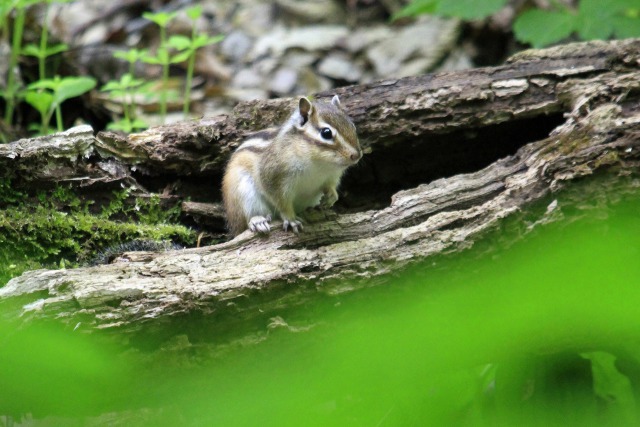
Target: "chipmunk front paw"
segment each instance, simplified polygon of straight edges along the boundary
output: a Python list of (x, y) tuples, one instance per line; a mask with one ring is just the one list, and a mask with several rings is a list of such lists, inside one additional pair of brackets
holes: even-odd
[(339, 197), (337, 192), (335, 188), (330, 188), (332, 189), (325, 190), (325, 191), (322, 198), (320, 202), (320, 206), (323, 208), (329, 208), (331, 207), (335, 204)]
[(266, 234), (270, 232), (270, 226), (271, 216), (267, 215), (266, 217), (262, 216), (255, 216), (250, 219), (248, 225), (249, 229), (254, 232)]
[(285, 219), (283, 219), (283, 227), (284, 231), (288, 231), (289, 227), (296, 234), (298, 234), (303, 228), (303, 224), (301, 219), (300, 218), (296, 218), (291, 220)]

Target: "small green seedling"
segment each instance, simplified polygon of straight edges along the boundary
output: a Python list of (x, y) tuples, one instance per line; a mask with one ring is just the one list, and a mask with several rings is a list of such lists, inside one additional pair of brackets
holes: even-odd
[(165, 121), (167, 107), (167, 99), (169, 71), (169, 67), (171, 60), (167, 45), (166, 28), (171, 20), (175, 17), (177, 13), (157, 12), (159, 13), (144, 13), (143, 18), (150, 20), (158, 25), (160, 29), (160, 45), (157, 50), (155, 55), (148, 55), (143, 58), (143, 61), (152, 64), (162, 65), (162, 89), (160, 93), (160, 111), (162, 123)]
[(127, 73), (123, 75), (119, 81), (110, 81), (101, 88), (101, 91), (110, 93), (111, 97), (116, 98), (120, 98), (123, 106), (123, 119), (109, 124), (107, 129), (123, 131), (127, 133), (141, 129), (145, 129), (149, 126), (141, 120), (135, 118), (135, 113), (136, 107), (134, 99), (134, 95), (144, 86), (145, 82), (140, 79), (135, 79), (132, 74)]
[(57, 44), (52, 46), (48, 46), (48, 16), (51, 3), (66, 3), (72, 0), (45, 0), (44, 2), (46, 5), (43, 20), (39, 47), (31, 43), (23, 48), (21, 53), (25, 55), (37, 57), (39, 66), (39, 79), (42, 80), (46, 78), (45, 66), (47, 57), (66, 51), (69, 47), (65, 44)]
[(124, 51), (117, 51), (112, 55), (116, 58), (124, 60), (129, 63), (129, 69), (128, 73), (132, 76), (135, 76), (135, 65), (137, 62), (142, 60), (149, 55), (148, 51), (145, 49), (131, 49)]
[(171, 36), (168, 41), (168, 46), (174, 49), (179, 53), (172, 57), (171, 63), (176, 63), (188, 60), (187, 73), (185, 88), (184, 102), (183, 112), (186, 120), (189, 112), (192, 82), (195, 64), (196, 52), (200, 48), (220, 42), (225, 37), (222, 35), (211, 37), (206, 34), (197, 34), (195, 22), (202, 14), (202, 8), (199, 6), (188, 8), (186, 12), (189, 18), (193, 21), (191, 38), (180, 35)]
[(64, 101), (81, 95), (93, 89), (96, 85), (95, 79), (88, 77), (67, 77), (61, 78), (57, 75), (56, 78), (40, 80), (29, 85), (26, 94), (25, 100), (37, 110), (41, 116), (41, 123), (38, 127), (40, 133), (47, 134), (49, 131), (49, 124), (54, 111), (56, 115), (57, 131), (63, 131), (63, 125), (62, 115), (60, 106)]
[[(28, 6), (40, 2), (36, 0), (14, 0), (7, 12), (7, 17), (11, 10), (15, 8), (16, 14), (14, 22), (12, 36), (11, 52), (9, 62), (7, 81), (5, 89), (0, 93), (6, 102), (5, 117), (5, 122), (9, 125), (13, 120), (13, 116), (20, 89), (18, 81), (16, 79), (16, 73), (18, 62), (18, 57), (21, 51), (22, 38), (23, 34), (26, 17), (26, 10)], [(3, 20), (3, 27), (8, 34), (9, 31), (7, 21), (9, 20), (5, 17)]]

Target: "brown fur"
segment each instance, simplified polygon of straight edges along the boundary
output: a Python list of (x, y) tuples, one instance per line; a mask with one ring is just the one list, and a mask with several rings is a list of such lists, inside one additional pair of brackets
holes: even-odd
[[(234, 235), (246, 229), (251, 215), (267, 216), (273, 213), (288, 221), (296, 221), (295, 203), (304, 208), (323, 193), (333, 203), (337, 198), (336, 188), (343, 170), (358, 161), (361, 153), (355, 127), (338, 103), (311, 103), (305, 98), (301, 98), (298, 107), (287, 123), (277, 131), (266, 130), (250, 135), (248, 139), (262, 139), (271, 143), (240, 146), (229, 161), (223, 180), (222, 192), (229, 228)], [(249, 175), (253, 181), (252, 187), (259, 196), (259, 207), (269, 206), (268, 212), (249, 213), (245, 211), (247, 201), (247, 192), (240, 191), (241, 183), (247, 183)], [(324, 122), (337, 132), (330, 141), (324, 140), (319, 135)]]

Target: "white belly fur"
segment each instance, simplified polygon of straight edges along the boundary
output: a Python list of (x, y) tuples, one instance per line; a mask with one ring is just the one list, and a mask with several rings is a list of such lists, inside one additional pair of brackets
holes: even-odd
[(332, 165), (323, 168), (315, 164), (309, 164), (302, 175), (300, 175), (296, 181), (293, 192), (295, 195), (293, 202), (295, 213), (300, 213), (307, 208), (316, 206), (320, 203), (323, 193), (323, 188), (327, 182), (337, 182), (345, 169), (343, 168), (337, 168)]
[(266, 216), (273, 213), (273, 210), (265, 199), (257, 189), (256, 184), (250, 173), (247, 171), (242, 171), (239, 176), (237, 192), (247, 219), (249, 219), (254, 216)]

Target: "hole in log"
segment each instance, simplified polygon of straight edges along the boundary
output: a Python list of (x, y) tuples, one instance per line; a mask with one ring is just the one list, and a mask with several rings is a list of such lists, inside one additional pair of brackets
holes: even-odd
[(340, 211), (351, 211), (369, 209), (377, 209), (389, 205), (391, 196), (396, 192), (441, 178), (477, 171), (500, 159), (513, 154), (521, 147), (529, 143), (546, 138), (552, 130), (564, 122), (562, 114), (555, 114), (526, 119), (516, 120), (472, 130), (463, 130), (446, 134), (426, 135), (422, 138), (397, 143), (364, 156), (359, 165), (349, 170), (342, 181), (341, 189), (342, 197), (337, 206)]

